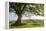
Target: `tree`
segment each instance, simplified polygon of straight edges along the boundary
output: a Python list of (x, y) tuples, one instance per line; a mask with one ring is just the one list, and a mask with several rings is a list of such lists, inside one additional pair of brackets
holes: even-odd
[[(28, 3), (19, 3), (11, 2), (10, 1), (9, 6), (10, 4), (9, 9), (12, 8), (16, 11), (15, 13), (17, 14), (18, 18), (16, 22), (15, 21), (15, 25), (20, 25), (21, 24), (21, 20), (22, 16), (26, 11), (33, 14), (38, 15), (42, 15), (43, 17), (44, 13), (44, 4), (40, 4)], [(10, 9), (9, 11), (11, 11)]]

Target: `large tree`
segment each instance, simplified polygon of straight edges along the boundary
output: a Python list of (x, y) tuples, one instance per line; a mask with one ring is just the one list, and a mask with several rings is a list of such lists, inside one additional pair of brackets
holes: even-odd
[[(20, 25), (21, 24), (21, 20), (22, 16), (25, 12), (27, 12), (37, 15), (42, 15), (43, 17), (44, 13), (44, 4), (40, 4), (30, 3), (20, 3), (10, 2), (9, 5), (9, 9), (12, 8), (14, 9), (16, 14), (17, 14), (18, 18), (16, 22), (15, 21), (15, 25)], [(11, 11), (10, 9), (9, 11)]]

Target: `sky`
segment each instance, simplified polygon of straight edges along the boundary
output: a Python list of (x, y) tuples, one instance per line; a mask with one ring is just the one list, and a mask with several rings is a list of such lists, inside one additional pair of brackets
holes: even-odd
[[(41, 20), (45, 18), (42, 16), (33, 16), (27, 17), (23, 15), (22, 18), (22, 20), (29, 19), (37, 19)], [(10, 12), (9, 15), (9, 20), (12, 21), (16, 21), (18, 17), (17, 17), (16, 13), (12, 12)]]

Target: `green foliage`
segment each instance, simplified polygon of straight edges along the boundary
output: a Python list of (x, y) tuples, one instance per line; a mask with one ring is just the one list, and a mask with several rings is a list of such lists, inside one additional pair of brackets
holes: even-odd
[(30, 3), (20, 3), (10, 2), (9, 4), (11, 9), (12, 7), (16, 12), (17, 15), (22, 14), (26, 13), (24, 12), (26, 11), (36, 15), (42, 15), (43, 17), (44, 13), (44, 4), (40, 4)]

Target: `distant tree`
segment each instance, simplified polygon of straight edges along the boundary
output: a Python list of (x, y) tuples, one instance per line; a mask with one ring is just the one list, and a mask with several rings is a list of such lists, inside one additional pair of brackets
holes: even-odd
[(10, 8), (13, 8), (14, 9), (16, 14), (17, 14), (18, 18), (16, 22), (15, 21), (15, 25), (20, 25), (21, 23), (21, 19), (23, 14), (26, 12), (32, 13), (32, 14), (44, 16), (44, 4), (40, 4), (30, 3), (19, 3), (11, 2), (9, 3), (10, 7), (9, 5), (9, 11), (11, 11)]

